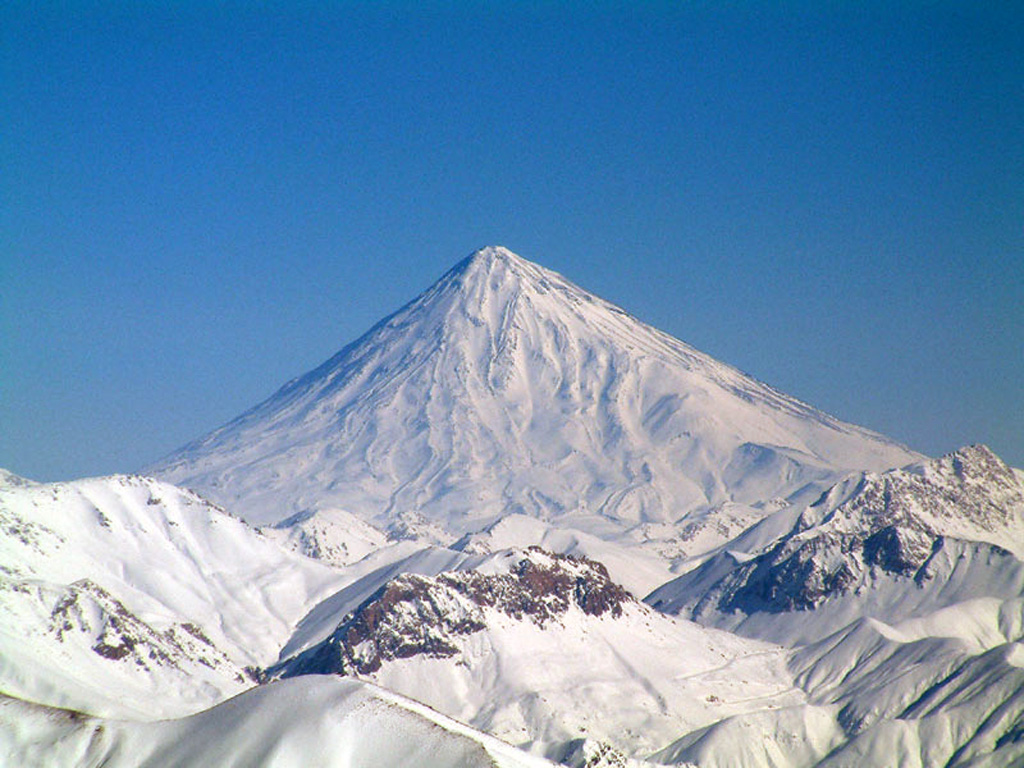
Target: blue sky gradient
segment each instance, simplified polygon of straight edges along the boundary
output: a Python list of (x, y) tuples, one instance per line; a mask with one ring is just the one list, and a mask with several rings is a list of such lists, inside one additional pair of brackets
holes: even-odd
[(334, 353), (478, 246), (498, 243), (559, 272), (647, 321), (793, 395), (933, 455), (983, 441), (1016, 466), (1024, 466), (1024, 15), (1015, 4), (822, 4), (595, 4), (517, 3), (137, 4), (12, 2), (0, 12), (0, 464), (28, 477), (51, 480), (137, 469), (238, 414)]

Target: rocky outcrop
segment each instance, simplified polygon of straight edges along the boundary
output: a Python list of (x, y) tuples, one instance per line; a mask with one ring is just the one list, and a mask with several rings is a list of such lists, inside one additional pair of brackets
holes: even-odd
[(81, 579), (65, 588), (52, 608), (47, 629), (61, 642), (87, 642), (95, 654), (109, 661), (129, 664), (150, 671), (158, 667), (188, 667), (195, 662), (212, 669), (235, 670), (234, 666), (223, 653), (216, 648), (199, 626), (192, 622), (174, 623), (160, 631), (138, 617), (100, 585), (88, 579)]
[[(930, 566), (951, 540), (966, 542), (1000, 557), (1024, 551), (1024, 484), (1019, 473), (1006, 465), (987, 446), (969, 446), (946, 456), (881, 474), (862, 473), (832, 487), (802, 513), (791, 531), (763, 553), (723, 569), (724, 556), (654, 592), (648, 599), (653, 606), (673, 613), (690, 606), (692, 617), (699, 618), (708, 611), (730, 613), (781, 612), (812, 609), (831, 597), (867, 588), (880, 576), (911, 579), (921, 586), (935, 576)], [(712, 584), (703, 583), (696, 593), (691, 588), (706, 574), (717, 573)]]
[(514, 619), (543, 625), (575, 609), (591, 616), (621, 617), (624, 604), (636, 601), (624, 588), (611, 581), (603, 564), (581, 557), (549, 553), (533, 547), (506, 553), (502, 572), (450, 571), (433, 578), (408, 573), (389, 581), (343, 620), (336, 630), (324, 641), (272, 670), (271, 674), (285, 677), (304, 674), (373, 674), (387, 661), (421, 655), (438, 659), (458, 654), (456, 638), (487, 629), (488, 611), (495, 611)]
[(517, 619), (529, 619), (540, 624), (563, 614), (573, 605), (589, 615), (600, 616), (608, 613), (614, 617), (620, 616), (623, 604), (634, 599), (623, 587), (612, 582), (604, 565), (584, 557), (549, 553), (532, 546), (523, 557), (519, 557), (506, 574), (484, 574), (472, 571), (446, 573), (439, 576), (438, 580), (479, 606), (491, 607)]
[(1018, 474), (984, 445), (972, 445), (943, 457), (881, 474), (865, 473), (855, 480), (839, 484), (825, 494), (803, 514), (797, 526), (798, 531), (825, 526), (838, 530), (867, 535), (887, 527), (919, 531), (931, 536), (960, 534), (965, 538), (986, 540), (1005, 531), (1019, 536), (1024, 517), (1024, 484)]

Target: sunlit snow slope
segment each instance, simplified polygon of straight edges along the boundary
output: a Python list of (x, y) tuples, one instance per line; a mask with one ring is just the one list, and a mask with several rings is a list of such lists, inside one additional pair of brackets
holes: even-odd
[(273, 683), (244, 693), (216, 707), (187, 718), (152, 723), (106, 720), (54, 709), (0, 696), (0, 758), (5, 765), (35, 768), (103, 766), (107, 768), (193, 768), (200, 765), (227, 768), (394, 768), (401, 766), (432, 768), (541, 768), (552, 765), (443, 716), (426, 707), (365, 683), (320, 676)]
[(503, 515), (521, 513), (610, 537), (637, 523), (676, 522), (689, 512), (729, 501), (748, 503), (817, 492), (849, 469), (882, 470), (921, 458), (878, 434), (837, 420), (775, 390), (645, 324), (551, 272), (500, 247), (488, 247), (460, 262), (424, 293), (315, 370), (291, 382), (262, 404), (148, 470), (174, 483), (194, 488), (261, 525), (295, 514), (334, 508), (345, 509), (384, 529), (448, 539), (480, 529)]
[(302, 616), (322, 598), (336, 590), (343, 578), (334, 569), (289, 551), (194, 494), (151, 478), (118, 476), (49, 484), (34, 483), (0, 471), (0, 692), (42, 703), (116, 717), (156, 718), (192, 713), (254, 684), (253, 668), (272, 662)]

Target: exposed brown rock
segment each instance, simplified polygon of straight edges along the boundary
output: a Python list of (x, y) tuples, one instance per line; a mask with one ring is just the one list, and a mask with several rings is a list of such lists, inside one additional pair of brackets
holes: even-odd
[(415, 656), (449, 657), (459, 653), (454, 638), (486, 629), (484, 609), (493, 609), (519, 620), (530, 620), (540, 625), (564, 615), (573, 605), (589, 615), (620, 617), (625, 603), (635, 600), (624, 588), (611, 581), (603, 565), (585, 558), (554, 554), (533, 547), (518, 556), (506, 573), (488, 574), (472, 571), (445, 572), (434, 578), (407, 574), (391, 580), (348, 616), (325, 642), (303, 653), (277, 671), (286, 676), (311, 673), (369, 674), (378, 670), (384, 661)]

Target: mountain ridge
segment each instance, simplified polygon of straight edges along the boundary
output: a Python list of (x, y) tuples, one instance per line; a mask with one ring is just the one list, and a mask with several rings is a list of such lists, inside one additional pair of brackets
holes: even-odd
[(325, 564), (296, 555), (193, 493), (151, 478), (123, 475), (55, 483), (27, 483), (14, 476), (0, 477), (0, 676), (0, 691), (29, 700), (114, 717), (156, 717), (188, 714), (253, 684), (253, 670), (272, 661), (308, 605), (334, 590), (340, 574)]
[[(406, 573), (391, 579), (351, 610), (337, 613), (331, 634), (266, 671), (271, 678), (316, 675), (342, 675), (370, 681), (423, 702), (448, 715), (548, 758), (563, 760), (581, 738), (594, 750), (611, 749), (623, 759), (639, 758), (690, 730), (731, 714), (801, 704), (805, 699), (785, 670), (786, 652), (778, 646), (744, 639), (658, 613), (612, 582), (602, 564), (583, 558), (556, 554), (533, 548), (508, 550), (465, 562), (431, 577)], [(730, 678), (723, 670), (735, 670), (737, 679)]]
[(1015, 604), (1024, 586), (1024, 473), (1009, 467), (985, 446), (968, 446), (945, 456), (883, 473), (858, 473), (835, 485), (798, 515), (790, 530), (768, 546), (745, 557), (727, 550), (654, 591), (645, 600), (666, 612), (685, 615), (703, 623), (786, 644), (817, 641), (822, 631), (864, 614), (890, 623), (923, 617), (966, 600), (984, 598)]

